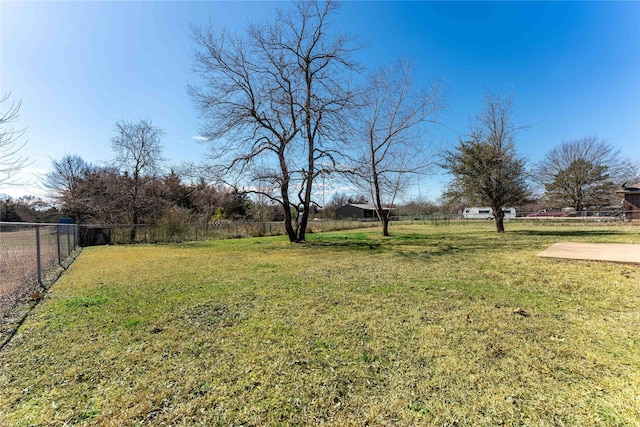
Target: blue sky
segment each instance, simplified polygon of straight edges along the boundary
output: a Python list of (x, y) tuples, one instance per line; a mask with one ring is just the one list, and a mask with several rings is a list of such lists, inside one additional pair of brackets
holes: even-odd
[[(415, 76), (422, 80), (440, 79), (446, 84), (448, 109), (439, 117), (444, 126), (432, 130), (430, 135), (438, 146), (452, 147), (482, 107), (482, 98), (487, 89), (514, 95), (517, 123), (531, 126), (515, 140), (518, 152), (533, 161), (540, 160), (550, 149), (564, 141), (594, 135), (610, 143), (631, 159), (640, 160), (640, 2), (344, 2), (334, 21), (334, 30), (354, 34), (365, 47), (357, 56), (364, 65), (374, 68), (408, 56), (413, 60)], [(27, 146), (22, 152), (34, 162), (24, 174), (26, 179), (37, 182), (37, 174), (50, 169), (51, 160), (74, 153), (95, 164), (113, 158), (109, 142), (116, 121), (149, 118), (167, 133), (163, 140), (165, 156), (173, 163), (199, 159), (206, 147), (198, 142), (199, 116), (185, 90), (186, 83), (198, 83), (192, 71), (192, 47), (189, 24), (206, 24), (210, 18), (215, 27), (243, 31), (248, 22), (268, 21), (277, 7), (288, 8), (287, 2), (104, 2), (94, 1), (40, 2), (3, 0), (0, 4), (0, 93), (12, 92), (12, 100), (22, 100), (21, 118), (15, 127), (26, 127)], [(440, 174), (424, 180), (413, 191), (411, 195), (436, 200), (449, 178)], [(0, 193), (16, 196), (31, 193), (43, 195), (43, 191), (33, 187), (0, 188)]]

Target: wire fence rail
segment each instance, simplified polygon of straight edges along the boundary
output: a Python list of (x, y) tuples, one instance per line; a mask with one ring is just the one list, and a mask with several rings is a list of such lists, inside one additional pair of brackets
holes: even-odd
[[(109, 244), (150, 243), (162, 243), (252, 237), (274, 236), (286, 234), (283, 222), (217, 221), (208, 223), (195, 223), (149, 224), (113, 224), (103, 225), (95, 224), (79, 226), (80, 237), (83, 246)], [(348, 229), (379, 226), (376, 222), (365, 222), (358, 220), (316, 220), (308, 222), (307, 234)]]
[[(504, 221), (515, 221), (534, 224), (547, 223), (586, 225), (611, 224), (637, 224), (640, 219), (640, 211), (636, 210), (629, 210), (605, 211), (591, 210), (576, 212), (550, 211), (518, 211), (515, 217), (506, 215)], [(485, 215), (469, 216), (462, 212), (455, 214), (444, 214), (438, 213), (423, 215), (407, 215), (395, 216), (391, 219), (397, 221), (410, 222), (414, 223), (419, 222), (439, 224), (443, 223), (448, 224), (454, 222), (458, 223), (463, 222), (475, 223), (488, 220), (493, 220), (494, 216), (490, 213)]]
[(20, 284), (28, 283), (34, 286), (45, 286), (52, 269), (68, 267), (73, 254), (80, 245), (78, 233), (78, 227), (74, 224), (49, 224), (15, 223), (0, 222), (0, 296), (15, 295)]
[[(19, 316), (15, 309), (25, 303), (37, 302), (41, 295), (74, 260), (81, 247), (94, 245), (144, 243), (162, 243), (264, 236), (285, 234), (283, 222), (218, 221), (213, 223), (197, 224), (163, 224), (155, 225), (139, 224), (135, 225), (55, 224), (0, 222), (0, 334), (7, 323), (14, 323), (14, 317)], [(307, 228), (309, 233), (363, 227), (376, 225), (357, 221), (311, 221)]]
[(0, 332), (4, 332), (3, 325), (15, 323), (14, 317), (20, 317), (22, 313), (14, 311), (16, 307), (37, 301), (41, 295), (73, 261), (77, 255), (80, 245), (78, 227), (74, 224), (53, 224), (0, 222)]

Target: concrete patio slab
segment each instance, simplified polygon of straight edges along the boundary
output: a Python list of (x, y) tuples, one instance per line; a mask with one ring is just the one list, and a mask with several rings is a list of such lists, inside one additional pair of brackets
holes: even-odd
[(640, 244), (624, 244), (602, 243), (587, 243), (561, 242), (552, 245), (537, 256), (543, 257), (571, 259), (606, 261), (626, 263), (635, 263), (640, 264)]

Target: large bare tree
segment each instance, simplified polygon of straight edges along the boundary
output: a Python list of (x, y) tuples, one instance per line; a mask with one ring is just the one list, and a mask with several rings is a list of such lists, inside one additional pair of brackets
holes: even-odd
[(614, 192), (616, 188), (624, 184), (624, 180), (633, 175), (631, 171), (633, 165), (622, 156), (620, 152), (611, 145), (595, 137), (585, 137), (577, 140), (567, 141), (549, 151), (543, 160), (536, 165), (534, 172), (535, 179), (544, 186), (546, 198), (551, 202), (564, 206), (571, 206), (579, 212), (590, 206), (597, 207), (611, 203), (616, 199)]
[(158, 172), (163, 161), (161, 139), (164, 134), (163, 130), (153, 125), (151, 121), (146, 119), (141, 119), (136, 122), (122, 120), (116, 123), (111, 143), (115, 154), (114, 164), (128, 179), (127, 188), (123, 189), (126, 195), (129, 218), (132, 225), (130, 236), (132, 242), (136, 237), (136, 226), (139, 222), (141, 213), (144, 209), (144, 188)]
[(51, 191), (54, 199), (63, 207), (65, 212), (78, 221), (84, 220), (85, 206), (83, 202), (84, 195), (82, 191), (84, 181), (90, 173), (94, 172), (96, 168), (92, 165), (77, 155), (66, 155), (59, 160), (52, 160), (52, 169), (44, 176), (44, 187)]
[(484, 108), (478, 116), (467, 139), (460, 138), (458, 146), (444, 153), (442, 166), (452, 174), (454, 178), (445, 194), (446, 198), (462, 199), (470, 203), (489, 206), (493, 209), (497, 232), (504, 233), (504, 208), (527, 201), (530, 193), (524, 159), (518, 156), (515, 150), (514, 139), (516, 132), (523, 128), (514, 123), (512, 107), (512, 96), (505, 97), (489, 92), (484, 96)]
[(0, 188), (5, 186), (25, 184), (25, 182), (16, 179), (15, 175), (28, 165), (29, 161), (28, 157), (21, 155), (20, 151), (25, 147), (27, 141), (21, 142), (20, 138), (24, 135), (24, 130), (16, 130), (9, 127), (9, 123), (14, 122), (18, 119), (22, 101), (13, 102), (5, 108), (10, 96), (10, 92), (0, 98)]
[(244, 35), (231, 34), (227, 31), (216, 32), (210, 27), (193, 27), (193, 33), (197, 48), (193, 69), (204, 81), (204, 86), (189, 86), (188, 90), (204, 119), (202, 132), (211, 145), (211, 154), (207, 160), (207, 168), (217, 180), (249, 192), (260, 193), (283, 207), (286, 231), (291, 242), (304, 242), (309, 214), (313, 203), (313, 179), (335, 161), (340, 152), (341, 130), (346, 129), (347, 117), (345, 110), (352, 103), (353, 94), (348, 90), (349, 72), (353, 68), (349, 57), (354, 43), (349, 37), (333, 36), (329, 33), (330, 18), (337, 8), (333, 2), (299, 1), (290, 11), (278, 11), (273, 23), (265, 25), (250, 25)]
[(371, 197), (382, 225), (382, 234), (387, 237), (391, 211), (384, 206), (392, 206), (397, 198), (408, 186), (412, 178), (430, 171), (434, 163), (430, 157), (429, 144), (425, 137), (426, 132), (422, 125), (435, 120), (435, 114), (444, 107), (441, 88), (435, 84), (429, 87), (417, 84), (412, 79), (410, 64), (406, 61), (399, 61), (397, 65), (383, 68), (369, 78), (363, 97), (359, 135), (364, 143), (355, 173), (356, 181)]

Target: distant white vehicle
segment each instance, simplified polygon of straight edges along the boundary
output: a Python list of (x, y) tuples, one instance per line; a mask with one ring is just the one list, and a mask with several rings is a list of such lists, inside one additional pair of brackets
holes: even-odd
[[(471, 207), (465, 209), (463, 213), (463, 218), (468, 219), (494, 219), (493, 210), (489, 207)], [(505, 219), (516, 219), (516, 208), (503, 208), (504, 216)]]

